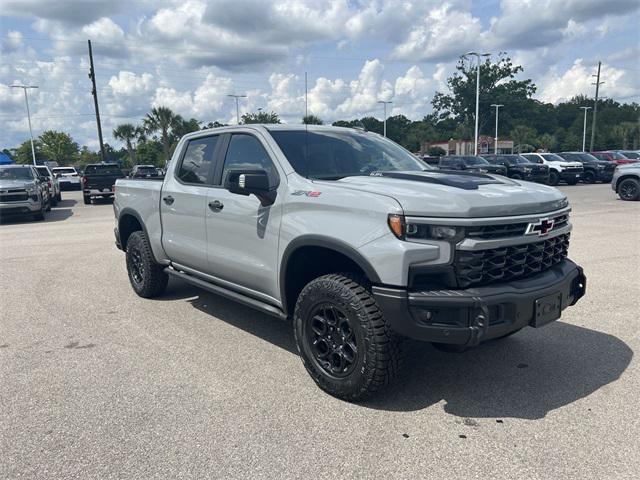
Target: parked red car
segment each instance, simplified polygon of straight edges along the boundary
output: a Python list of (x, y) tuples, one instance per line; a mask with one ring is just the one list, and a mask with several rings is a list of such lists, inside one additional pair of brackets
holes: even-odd
[(613, 151), (602, 151), (600, 152), (589, 152), (594, 156), (600, 160), (610, 161), (618, 165), (633, 163), (637, 163), (638, 160), (628, 158), (623, 154), (619, 152)]

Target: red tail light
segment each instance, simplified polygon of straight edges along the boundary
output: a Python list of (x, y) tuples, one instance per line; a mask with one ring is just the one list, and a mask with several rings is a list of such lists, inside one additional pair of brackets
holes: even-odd
[(83, 176), (82, 179), (83, 184), (85, 184), (85, 186), (88, 182), (88, 180), (86, 176)]
[(50, 179), (48, 182), (49, 189), (50, 188), (52, 188), (52, 183)]

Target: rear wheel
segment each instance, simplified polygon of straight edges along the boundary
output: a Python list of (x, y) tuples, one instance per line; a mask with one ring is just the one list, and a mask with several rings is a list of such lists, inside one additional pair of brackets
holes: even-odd
[(58, 198), (57, 195), (53, 195), (55, 196), (50, 196), (49, 203), (50, 201), (50, 205), (54, 207), (57, 206), (58, 202)]
[(83, 200), (85, 205), (91, 204), (91, 197), (88, 195), (83, 195)]
[(58, 202), (62, 201), (61, 192), (62, 191), (59, 191), (56, 197), (56, 201)]
[(558, 185), (559, 181), (559, 174), (555, 171), (550, 171), (549, 173), (549, 177), (548, 184), (552, 186), (554, 186)]
[(294, 314), (294, 331), (297, 347), (305, 367), (318, 386), (331, 395), (350, 401), (360, 400), (388, 385), (398, 372), (400, 360), (399, 338), (388, 326), (375, 300), (369, 292), (366, 280), (347, 274), (329, 274), (313, 280), (304, 287), (297, 301)]
[(168, 281), (168, 275), (164, 272), (164, 268), (155, 261), (148, 238), (143, 231), (135, 231), (129, 238), (126, 244), (126, 262), (128, 275), (132, 286), (136, 294), (144, 298), (151, 298), (161, 295), (165, 291)]
[(519, 174), (512, 174), (510, 178), (517, 180), (521, 180), (522, 178), (523, 177)]
[(590, 171), (584, 172), (582, 179), (584, 183), (592, 184), (595, 183), (596, 178), (594, 172)]
[(623, 200), (630, 201), (634, 201), (640, 199), (640, 182), (633, 178), (628, 178), (621, 181), (618, 186), (618, 193), (619, 197)]

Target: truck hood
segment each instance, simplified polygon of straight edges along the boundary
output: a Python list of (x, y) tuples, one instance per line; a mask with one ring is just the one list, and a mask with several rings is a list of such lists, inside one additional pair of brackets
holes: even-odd
[(0, 189), (4, 190), (9, 189), (24, 189), (30, 186), (34, 186), (34, 182), (31, 180), (0, 180)]
[(547, 162), (551, 165), (557, 165), (557, 166), (566, 168), (567, 167), (583, 167), (582, 163), (578, 162), (574, 162), (564, 161), (563, 162), (559, 161), (549, 161), (551, 162)]
[(514, 181), (502, 176), (446, 173), (430, 172), (397, 172), (386, 174), (396, 176), (361, 176), (347, 177), (335, 182), (344, 187), (393, 197), (400, 203), (406, 215), (413, 216), (470, 218), (532, 214), (549, 212), (564, 207), (566, 203), (566, 196), (555, 188), (530, 182)]

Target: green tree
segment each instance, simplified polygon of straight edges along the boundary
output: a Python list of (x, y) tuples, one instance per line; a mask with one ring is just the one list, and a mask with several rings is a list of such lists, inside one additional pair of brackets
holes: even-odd
[(435, 147), (431, 147), (428, 152), (429, 156), (441, 156), (446, 155), (447, 152), (442, 148), (437, 146), (433, 146)]
[(90, 151), (87, 146), (83, 146), (80, 150), (77, 158), (76, 165), (82, 168), (88, 164), (97, 163), (101, 163), (101, 155), (97, 152)]
[(183, 136), (189, 133), (201, 130), (200, 125), (202, 122), (194, 118), (188, 120), (178, 117), (175, 122), (173, 129), (174, 142), (177, 142)]
[(538, 138), (537, 143), (538, 147), (546, 151), (553, 151), (557, 145), (557, 141), (555, 136), (547, 133), (542, 133)]
[[(491, 104), (497, 103), (506, 105), (500, 112), (501, 125), (508, 130), (510, 126), (510, 116), (520, 111), (526, 104), (531, 110), (531, 96), (535, 93), (536, 88), (531, 79), (517, 80), (516, 76), (523, 71), (523, 67), (514, 65), (509, 57), (502, 53), (495, 64), (489, 58), (481, 64), (480, 71), (479, 131), (483, 132), (488, 125), (493, 127), (495, 120), (495, 112)], [(469, 128), (473, 128), (475, 115), (476, 85), (477, 64), (468, 62), (461, 59), (456, 66), (456, 72), (447, 79), (448, 92), (436, 92), (431, 103), (439, 121), (450, 117)]]
[(138, 137), (138, 129), (133, 125), (129, 123), (125, 123), (117, 126), (113, 131), (113, 137), (118, 140), (124, 142), (128, 153), (131, 165), (136, 165), (135, 148), (134, 142)]
[(41, 149), (43, 154), (48, 160), (57, 162), (60, 166), (73, 164), (77, 158), (79, 147), (69, 134), (52, 130), (47, 130), (41, 134), (38, 138), (41, 144)]
[(171, 144), (171, 135), (172, 131), (179, 123), (182, 119), (179, 115), (175, 114), (172, 110), (163, 106), (155, 107), (147, 115), (143, 122), (144, 127), (146, 132), (150, 134), (159, 133), (161, 142), (163, 147), (163, 156), (165, 164), (168, 162), (170, 154)]
[(227, 126), (229, 125), (216, 121), (212, 122), (208, 122), (205, 126), (202, 127), (203, 130), (208, 129), (217, 128), (225, 126)]
[(323, 125), (323, 121), (317, 116), (313, 115), (307, 115), (302, 118), (302, 122), (303, 124), (314, 125)]
[(533, 150), (532, 146), (536, 141), (537, 134), (536, 130), (532, 128), (525, 125), (517, 125), (511, 130), (510, 135), (514, 143), (514, 150), (520, 153)]
[(243, 124), (280, 124), (281, 122), (278, 115), (274, 112), (266, 112), (260, 111), (256, 113), (247, 113), (242, 115), (241, 119)]
[[(10, 150), (10, 153), (15, 162), (19, 164), (32, 164), (33, 162), (31, 144), (31, 140), (26, 140), (16, 148)], [(36, 161), (39, 162), (46, 160), (42, 152), (42, 147), (41, 143), (38, 139), (34, 139), (34, 146), (36, 157)]]
[(149, 141), (139, 142), (136, 149), (136, 157), (139, 164), (161, 166), (163, 166), (163, 147), (160, 141), (153, 140), (147, 140)]

